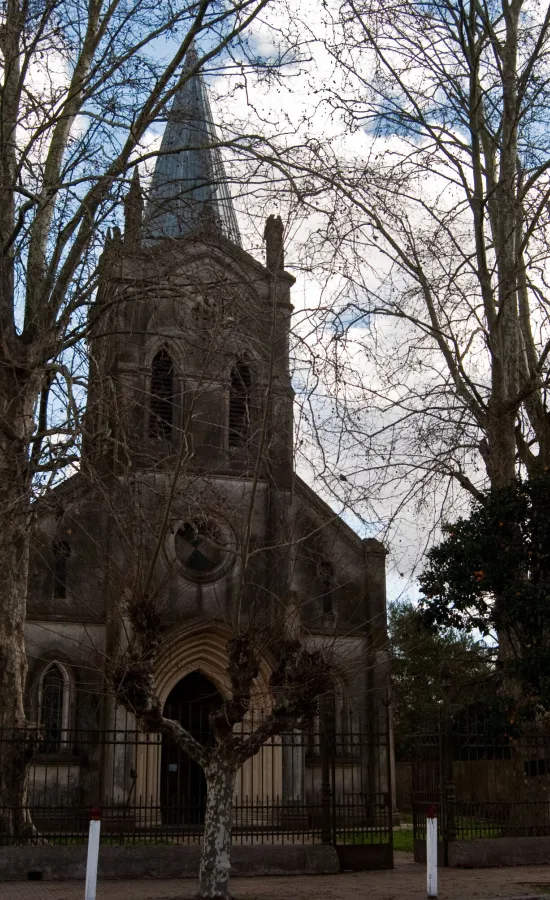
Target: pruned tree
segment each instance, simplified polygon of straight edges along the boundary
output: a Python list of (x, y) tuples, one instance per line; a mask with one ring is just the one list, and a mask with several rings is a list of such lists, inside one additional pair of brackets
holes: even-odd
[[(177, 720), (165, 717), (155, 691), (154, 666), (159, 639), (159, 620), (153, 604), (142, 596), (130, 598), (127, 607), (128, 617), (132, 627), (132, 638), (124, 653), (116, 660), (112, 670), (113, 688), (116, 700), (135, 716), (145, 731), (160, 732), (203, 767), (207, 784), (207, 799), (197, 897), (201, 900), (226, 900), (229, 896), (232, 808), (237, 772), (245, 761), (256, 754), (268, 739), (309, 723), (319, 697), (330, 695), (332, 688), (330, 654), (321, 648), (308, 649), (301, 640), (288, 638), (284, 632), (269, 639), (246, 630), (236, 632), (227, 644), (228, 672), (232, 693), (210, 717), (214, 740), (213, 746), (207, 747), (195, 739)], [(278, 659), (269, 681), (269, 697), (263, 698), (266, 706), (265, 718), (249, 732), (239, 728), (252, 709), (252, 694), (259, 671), (259, 650), (270, 650)]]

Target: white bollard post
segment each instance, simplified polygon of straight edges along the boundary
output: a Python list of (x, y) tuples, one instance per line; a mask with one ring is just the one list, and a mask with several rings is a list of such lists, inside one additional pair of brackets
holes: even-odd
[(86, 874), (85, 891), (85, 900), (96, 900), (97, 876), (101, 826), (100, 817), (100, 811), (97, 807), (91, 810), (91, 819), (89, 827), (89, 833)]
[(437, 898), (437, 877), (438, 843), (437, 814), (435, 805), (430, 805), (427, 810), (426, 825), (426, 847), (427, 869), (427, 898)]

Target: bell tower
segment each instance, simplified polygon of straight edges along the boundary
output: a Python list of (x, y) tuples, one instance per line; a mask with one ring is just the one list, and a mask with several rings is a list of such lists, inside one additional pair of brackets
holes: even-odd
[[(102, 259), (100, 285), (90, 321), (90, 384), (83, 460), (98, 467), (139, 469), (180, 466), (197, 472), (248, 477), (255, 472), (283, 487), (291, 487), (293, 451), (292, 393), (288, 356), (292, 276), (284, 270), (283, 225), (279, 217), (269, 216), (265, 230), (265, 265), (244, 251), (230, 190), (235, 187), (226, 174), (204, 79), (200, 74), (190, 75), (174, 98), (149, 190), (145, 191), (138, 170), (134, 170), (124, 205), (124, 234), (117, 229), (109, 232)], [(196, 53), (191, 49), (185, 66), (189, 71), (196, 65)]]

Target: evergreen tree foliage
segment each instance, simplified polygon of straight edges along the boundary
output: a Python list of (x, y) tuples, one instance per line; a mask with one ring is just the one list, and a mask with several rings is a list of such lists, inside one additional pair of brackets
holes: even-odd
[(511, 486), (487, 492), (473, 504), (470, 516), (445, 527), (445, 539), (428, 553), (428, 561), (420, 580), (424, 596), (421, 606), (423, 620), (427, 627), (452, 628), (468, 636), (476, 631), (499, 642), (499, 652), (497, 664), (502, 677), (515, 685), (512, 693), (521, 692), (523, 701), (549, 707), (550, 698), (550, 475), (546, 473), (533, 480), (516, 480)]

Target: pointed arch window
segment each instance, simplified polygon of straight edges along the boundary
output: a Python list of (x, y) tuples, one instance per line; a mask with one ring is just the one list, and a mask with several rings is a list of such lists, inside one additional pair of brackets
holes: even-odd
[(56, 661), (49, 664), (43, 671), (39, 685), (39, 721), (42, 728), (44, 737), (40, 747), (41, 752), (54, 752), (60, 749), (67, 741), (67, 731), (69, 724), (71, 693), (71, 678), (66, 667)]
[(67, 586), (68, 562), (70, 555), (70, 547), (68, 543), (62, 540), (55, 540), (53, 544), (53, 548), (54, 566), (53, 570), (54, 580), (54, 598), (59, 599), (65, 599), (67, 595)]
[(150, 417), (149, 431), (151, 437), (160, 438), (170, 438), (172, 433), (174, 401), (174, 368), (173, 361), (169, 353), (164, 348), (155, 355), (152, 362), (151, 381)]
[(243, 361), (238, 361), (231, 371), (230, 382), (229, 411), (229, 447), (238, 447), (244, 444), (250, 436), (251, 387), (251, 374), (249, 366)]

